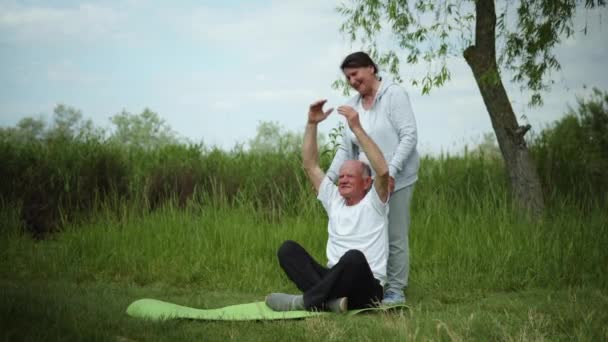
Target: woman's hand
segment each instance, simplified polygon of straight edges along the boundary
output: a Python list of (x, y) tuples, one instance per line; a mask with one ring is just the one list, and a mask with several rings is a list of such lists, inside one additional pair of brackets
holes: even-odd
[(353, 130), (360, 128), (361, 128), (361, 124), (359, 119), (359, 115), (358, 113), (353, 107), (349, 106), (340, 106), (337, 111), (347, 119), (350, 129)]
[(327, 111), (323, 111), (323, 107), (327, 100), (326, 99), (322, 100), (319, 100), (311, 104), (309, 108), (308, 119), (308, 124), (317, 124), (322, 121), (326, 119), (333, 110), (333, 108), (328, 109)]

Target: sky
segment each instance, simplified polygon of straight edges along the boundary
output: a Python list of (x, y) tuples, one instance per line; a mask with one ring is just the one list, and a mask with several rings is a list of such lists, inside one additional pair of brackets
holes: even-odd
[[(335, 9), (341, 3), (327, 0), (197, 1), (169, 1), (117, 0), (83, 2), (74, 0), (40, 1), (31, 0), (13, 1), (0, 0), (0, 126), (12, 126), (25, 117), (42, 117), (50, 121), (54, 106), (61, 103), (77, 108), (98, 126), (111, 128), (110, 117), (124, 110), (140, 114), (146, 107), (156, 112), (180, 135), (194, 141), (229, 149), (254, 137), (260, 121), (275, 121), (286, 130), (303, 132), (308, 105), (317, 99), (326, 98), (329, 106), (336, 107), (348, 100), (339, 91), (331, 88), (331, 83), (342, 76), (338, 66), (346, 55), (362, 48), (338, 31), (343, 19)], [(579, 33), (561, 43), (555, 50), (563, 69), (551, 75), (555, 82), (551, 90), (544, 94), (544, 107), (530, 108), (527, 104), (528, 94), (507, 79), (503, 80), (520, 123), (530, 123), (537, 132), (562, 116), (569, 106), (576, 106), (576, 96), (584, 96), (592, 86), (608, 91), (608, 29), (606, 21), (607, 9), (597, 12), (579, 11), (574, 23), (579, 32), (585, 23), (590, 27), (586, 35)], [(408, 82), (403, 84), (409, 93), (418, 127), (418, 150), (424, 154), (460, 151), (466, 143), (470, 146), (480, 142), (484, 133), (492, 132), (490, 120), (469, 67), (461, 56), (448, 59), (452, 80), (445, 86), (426, 95)], [(327, 133), (344, 118), (332, 114), (319, 128)], [(410, 66), (404, 64), (400, 72), (404, 79), (425, 69), (424, 65)]]

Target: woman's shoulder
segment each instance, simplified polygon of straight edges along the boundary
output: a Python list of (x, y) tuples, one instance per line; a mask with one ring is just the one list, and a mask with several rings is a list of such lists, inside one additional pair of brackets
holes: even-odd
[(403, 95), (408, 96), (408, 92), (402, 84), (392, 81), (387, 82), (387, 83), (385, 87), (384, 93), (390, 95), (398, 95), (396, 96)]

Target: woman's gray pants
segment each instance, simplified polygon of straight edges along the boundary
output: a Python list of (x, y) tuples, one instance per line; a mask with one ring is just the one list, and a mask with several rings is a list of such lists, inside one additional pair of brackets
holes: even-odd
[(385, 292), (389, 290), (400, 294), (408, 286), (409, 266), (409, 238), (408, 238), (410, 219), (410, 206), (414, 188), (413, 184), (398, 190), (391, 194), (389, 205), (389, 255), (387, 267), (387, 283), (385, 286)]

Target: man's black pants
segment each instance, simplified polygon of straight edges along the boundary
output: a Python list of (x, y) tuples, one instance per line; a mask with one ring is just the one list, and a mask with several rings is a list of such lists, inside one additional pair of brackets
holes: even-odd
[(283, 243), (278, 251), (279, 263), (287, 275), (303, 293), (305, 309), (321, 309), (326, 301), (337, 298), (348, 297), (348, 309), (354, 309), (365, 308), (377, 305), (383, 297), (383, 288), (378, 280), (374, 278), (373, 274), (363, 253), (358, 250), (349, 250), (341, 257), (338, 263), (331, 268), (327, 268), (316, 262), (304, 248), (294, 241), (288, 240)]

